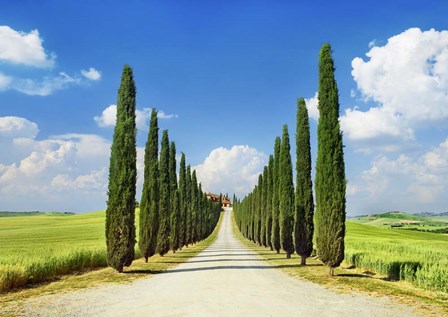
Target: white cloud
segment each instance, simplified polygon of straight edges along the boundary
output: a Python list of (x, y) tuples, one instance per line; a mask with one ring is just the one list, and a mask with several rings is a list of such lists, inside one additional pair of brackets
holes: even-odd
[(75, 77), (70, 76), (63, 72), (56, 76), (47, 76), (40, 80), (28, 79), (13, 79), (9, 88), (31, 96), (35, 95), (42, 96), (46, 96), (50, 95), (56, 91), (61, 90), (73, 85), (78, 85), (82, 83), (82, 81), (79, 77), (75, 76)]
[(47, 53), (42, 45), (43, 41), (41, 38), (38, 30), (33, 30), (28, 33), (14, 30), (8, 26), (0, 26), (0, 61), (16, 64), (20, 64), (30, 66), (41, 68), (49, 68), (54, 67), (56, 56), (54, 53)]
[[(160, 119), (167, 119), (178, 118), (178, 115), (176, 114), (167, 114), (163, 111), (158, 111), (158, 113), (157, 117)], [(150, 119), (150, 116), (149, 117)]]
[[(117, 105), (110, 105), (102, 111), (102, 115), (94, 117), (94, 121), (98, 124), (99, 127), (111, 127), (115, 126), (116, 120)], [(136, 124), (137, 128), (143, 130), (147, 130), (149, 126), (149, 121), (151, 116), (152, 108), (143, 108), (142, 110), (136, 109)], [(159, 110), (157, 118), (162, 119), (167, 119), (178, 118), (177, 114), (165, 114), (165, 112)]]
[(319, 117), (318, 102), (318, 93), (316, 92), (315, 96), (311, 98), (307, 99), (305, 99), (305, 101), (308, 111), (310, 119), (311, 118), (317, 121), (318, 121)]
[(204, 190), (216, 193), (235, 193), (237, 196), (242, 197), (251, 191), (258, 181), (258, 176), (262, 171), (267, 162), (267, 156), (263, 153), (246, 145), (234, 145), (230, 150), (222, 147), (212, 150), (203, 163), (193, 167), (196, 171), (199, 179), (202, 183)]
[(88, 71), (84, 70), (81, 70), (81, 74), (88, 79), (91, 80), (95, 81), (101, 79), (101, 72), (92, 67), (90, 67)]
[(99, 116), (94, 116), (94, 120), (98, 125), (100, 127), (105, 127), (114, 126), (116, 122), (117, 105), (110, 105), (101, 112), (103, 113)]
[(352, 209), (359, 210), (364, 209), (361, 213), (397, 210), (414, 212), (421, 211), (446, 211), (446, 197), (448, 193), (448, 137), (435, 148), (415, 158), (402, 154), (393, 160), (382, 154), (372, 161), (370, 168), (364, 171), (357, 183), (351, 185), (356, 187), (355, 195), (351, 196), (347, 203), (352, 204)]
[(5, 117), (0, 117), (0, 138), (6, 137), (9, 138), (34, 138), (39, 131), (37, 124), (26, 119), (20, 117), (10, 116)]
[(390, 38), (384, 46), (373, 46), (366, 55), (370, 59), (366, 61), (358, 57), (352, 60), (352, 74), (363, 97), (367, 100), (372, 100), (378, 104), (364, 112), (358, 109), (347, 109), (341, 120), (343, 130), (348, 139), (357, 141), (375, 139), (385, 142), (408, 142), (414, 139), (415, 131), (419, 128), (443, 123), (448, 117), (448, 96), (446, 92), (448, 88), (448, 31), (437, 31), (433, 29), (424, 32), (417, 28), (411, 28), (402, 33)]
[(12, 81), (12, 78), (9, 76), (3, 75), (1, 72), (0, 75), (0, 91), (5, 90), (7, 90)]
[[(47, 69), (52, 69), (55, 65), (56, 57), (55, 53), (47, 54), (42, 45), (43, 40), (41, 39), (38, 31), (34, 30), (29, 33), (14, 30), (8, 26), (0, 26), (0, 62), (16, 65), (24, 65)], [(23, 77), (23, 74), (6, 74), (0, 73), (0, 91), (14, 90), (24, 94), (30, 95), (47, 96), (52, 94), (56, 91), (64, 89), (73, 86), (86, 84), (91, 81), (95, 81), (101, 79), (101, 72), (92, 67), (87, 70), (81, 70), (81, 74), (76, 74), (71, 76), (62, 71), (57, 74), (53, 74), (47, 70), (45, 75), (37, 75), (36, 70), (32, 73), (34, 77)], [(14, 68), (10, 68), (11, 73), (17, 70)]]

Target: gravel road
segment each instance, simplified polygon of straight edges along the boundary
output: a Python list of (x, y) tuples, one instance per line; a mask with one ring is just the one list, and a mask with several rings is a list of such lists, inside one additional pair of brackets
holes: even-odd
[(265, 261), (242, 245), (233, 235), (230, 214), (227, 210), (216, 242), (203, 252), (180, 265), (150, 278), (140, 279), (126, 285), (106, 285), (59, 295), (49, 295), (29, 300), (22, 311), (23, 315), (30, 316), (212, 316), (300, 316), (312, 317), (341, 316), (347, 317), (352, 316), (419, 316), (409, 307), (394, 302), (386, 298), (375, 298), (354, 294), (339, 294), (315, 284), (298, 280), (288, 276), (276, 269), (271, 268)]

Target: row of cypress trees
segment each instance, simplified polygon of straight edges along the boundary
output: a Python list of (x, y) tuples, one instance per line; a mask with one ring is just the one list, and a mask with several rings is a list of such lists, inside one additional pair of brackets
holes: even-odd
[[(151, 114), (150, 125), (145, 151), (144, 164), (144, 179), (139, 218), (138, 246), (145, 261), (156, 253), (162, 256), (170, 250), (175, 251), (205, 238), (212, 232), (218, 221), (221, 208), (220, 204), (208, 199), (197, 179), (196, 171), (191, 171), (190, 165), (186, 166), (185, 153), (181, 155), (178, 182), (176, 164), (176, 147), (174, 142), (170, 142), (167, 129), (163, 131), (159, 156), (159, 133), (157, 111), (153, 110)], [(136, 89), (132, 71), (129, 65), (125, 65), (118, 94), (117, 109), (117, 120), (115, 128), (110, 160), (108, 198), (106, 216), (106, 239), (108, 264), (119, 272), (123, 272), (123, 266), (130, 266), (135, 257), (134, 248), (136, 242), (135, 227), (136, 163), (136, 138), (135, 109)]]
[(301, 257), (301, 264), (306, 265), (306, 258), (310, 256), (313, 250), (314, 223), (317, 223), (315, 231), (318, 257), (329, 267), (329, 274), (333, 276), (335, 267), (339, 266), (344, 257), (345, 217), (345, 192), (346, 184), (342, 137), (339, 124), (339, 99), (337, 86), (334, 76), (334, 66), (330, 44), (323, 44), (319, 56), (319, 88), (318, 93), (319, 103), (318, 107), (320, 114), (318, 125), (318, 152), (316, 164), (315, 190), (316, 196), (316, 212), (314, 216), (313, 190), (311, 174), (311, 154), (309, 118), (304, 98), (298, 98), (296, 130), (296, 185), (294, 189), (289, 137), (287, 125), (283, 126), (282, 138), (276, 137), (274, 147), (274, 155), (269, 157), (268, 165), (264, 169), (253, 191), (241, 201), (234, 199), (235, 219), (240, 230), (245, 237), (264, 246), (268, 246), (279, 253), (280, 249), (284, 250), (288, 259), (294, 251)]

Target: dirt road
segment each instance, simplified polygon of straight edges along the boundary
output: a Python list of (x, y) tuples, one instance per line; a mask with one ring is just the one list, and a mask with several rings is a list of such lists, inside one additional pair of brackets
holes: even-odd
[(269, 266), (263, 260), (243, 246), (233, 235), (230, 212), (226, 211), (217, 241), (203, 252), (181, 265), (150, 278), (138, 280), (126, 285), (106, 285), (85, 290), (58, 295), (45, 296), (29, 301), (23, 313), (28, 316), (212, 316), (339, 316), (418, 316), (408, 307), (393, 302), (385, 298), (374, 298), (353, 294), (339, 294), (312, 283), (296, 280)]

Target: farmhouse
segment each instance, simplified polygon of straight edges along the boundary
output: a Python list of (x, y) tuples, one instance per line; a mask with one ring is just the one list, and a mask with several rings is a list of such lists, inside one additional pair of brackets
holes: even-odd
[[(224, 207), (231, 207), (232, 205), (230, 199), (228, 197), (222, 196), (221, 199), (221, 206)], [(212, 194), (213, 193), (208, 193), (207, 196), (207, 198), (212, 200), (216, 202), (220, 200), (219, 199), (220, 195)]]

